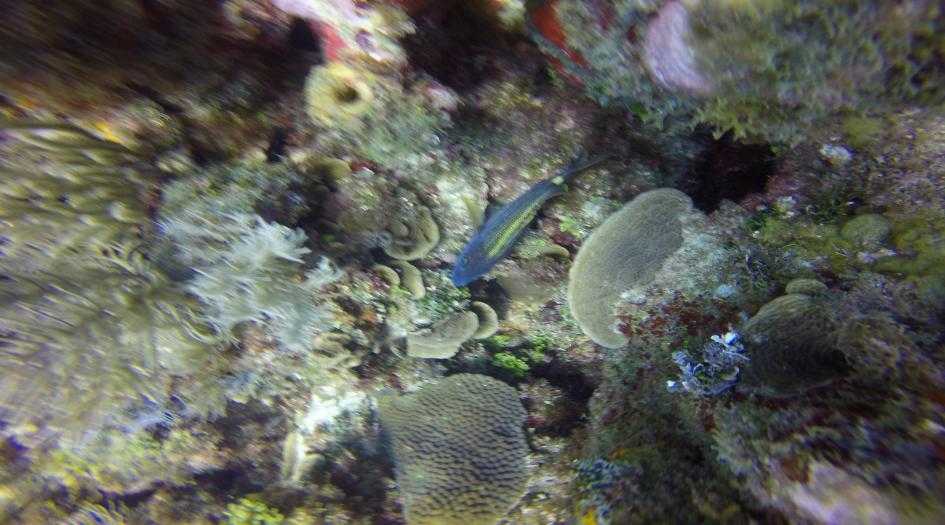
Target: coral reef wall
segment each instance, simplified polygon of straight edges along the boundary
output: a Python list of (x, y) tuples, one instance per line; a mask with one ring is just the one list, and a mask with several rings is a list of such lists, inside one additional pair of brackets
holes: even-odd
[[(28, 525), (47, 523), (628, 525), (689, 523), (936, 524), (945, 513), (945, 97), (945, 10), (932, 0), (715, 0), (137, 0), (14, 2), (4, 4), (0, 43), (0, 522)], [(453, 271), (480, 262), (489, 270), (468, 283)], [(582, 159), (602, 160), (572, 177), (564, 173)], [(487, 239), (479, 253), (463, 249), (473, 239)]]

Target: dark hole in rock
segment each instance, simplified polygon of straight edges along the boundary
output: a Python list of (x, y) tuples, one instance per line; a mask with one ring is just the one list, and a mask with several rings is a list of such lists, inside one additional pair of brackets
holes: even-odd
[(309, 23), (302, 19), (298, 18), (294, 18), (291, 23), (288, 38), (288, 43), (290, 47), (298, 50), (312, 52), (321, 52), (321, 47), (319, 39), (313, 32)]
[(769, 144), (748, 144), (735, 141), (727, 135), (707, 145), (696, 161), (693, 172), (683, 190), (691, 196), (696, 207), (706, 213), (711, 213), (718, 208), (722, 200), (737, 202), (749, 194), (763, 192), (767, 182), (777, 169), (777, 159)]
[(528, 42), (524, 37), (506, 30), (487, 2), (471, 2), (459, 0), (430, 2), (411, 14), (418, 30), (404, 39), (403, 44), (412, 66), (424, 71), (445, 85), (459, 92), (464, 92), (476, 87), (485, 80), (496, 76), (499, 72), (498, 58), (514, 55), (516, 45)]
[(360, 98), (359, 94), (355, 88), (347, 84), (344, 84), (335, 90), (335, 96), (338, 101), (344, 103), (351, 103), (355, 102)]

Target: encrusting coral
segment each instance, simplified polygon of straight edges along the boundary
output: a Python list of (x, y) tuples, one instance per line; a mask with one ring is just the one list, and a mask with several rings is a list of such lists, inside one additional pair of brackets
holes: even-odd
[(902, 6), (860, 1), (831, 2), (826, 0), (735, 2), (660, 0), (591, 1), (559, 0), (537, 3), (531, 10), (531, 34), (563, 77), (584, 88), (601, 103), (629, 106), (638, 115), (657, 123), (682, 114), (714, 126), (721, 132), (732, 130), (737, 138), (746, 136), (793, 143), (809, 137), (823, 137), (826, 124), (838, 122), (846, 113), (887, 112), (909, 105), (942, 103), (944, 93), (940, 87), (943, 71), (937, 61), (943, 50), (941, 41), (931, 36), (940, 33), (945, 19), (935, 2), (911, 1)]

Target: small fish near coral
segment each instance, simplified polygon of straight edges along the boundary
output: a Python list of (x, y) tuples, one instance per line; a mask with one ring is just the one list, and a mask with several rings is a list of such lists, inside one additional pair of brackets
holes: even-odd
[(537, 184), (489, 217), (474, 236), (468, 241), (460, 253), (452, 272), (452, 280), (455, 286), (466, 285), (484, 275), (497, 263), (507, 257), (524, 233), (545, 201), (563, 192), (563, 186), (575, 175), (600, 164), (608, 158), (605, 154), (588, 159), (583, 153), (576, 158), (563, 170)]

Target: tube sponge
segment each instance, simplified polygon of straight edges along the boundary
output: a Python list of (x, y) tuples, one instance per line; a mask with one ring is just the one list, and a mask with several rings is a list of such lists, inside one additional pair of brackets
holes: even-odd
[(691, 211), (692, 205), (688, 196), (675, 189), (658, 189), (641, 194), (610, 217), (588, 237), (581, 247), (571, 268), (568, 289), (568, 299), (572, 314), (586, 335), (602, 346), (614, 348), (624, 345), (628, 338), (617, 332), (614, 305), (628, 288), (652, 281), (664, 262), (683, 245), (684, 240), (681, 216)]
[(322, 138), (348, 150), (353, 149), (366, 158), (383, 165), (401, 165), (407, 157), (425, 153), (436, 145), (438, 132), (450, 125), (449, 111), (455, 107), (456, 99), (452, 92), (432, 79), (419, 74), (409, 75), (372, 69), (365, 64), (333, 62), (311, 68), (305, 86), (306, 107), (308, 115), (322, 132)]
[(314, 68), (307, 77), (305, 89), (307, 101), (307, 111), (310, 118), (317, 124), (327, 127), (339, 127), (343, 129), (355, 129), (359, 127), (361, 120), (373, 107), (374, 92), (371, 85), (377, 82), (377, 77), (371, 72), (364, 70), (356, 70), (344, 64), (335, 62)]
[(392, 441), (398, 483), (401, 489), (406, 521), (411, 525), (491, 525), (519, 499), (527, 479), (526, 459), (528, 448), (524, 432), (526, 412), (513, 388), (493, 378), (476, 374), (456, 374), (402, 397), (383, 398), (378, 402), (381, 425)]

